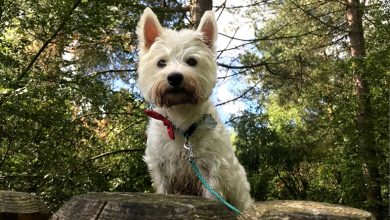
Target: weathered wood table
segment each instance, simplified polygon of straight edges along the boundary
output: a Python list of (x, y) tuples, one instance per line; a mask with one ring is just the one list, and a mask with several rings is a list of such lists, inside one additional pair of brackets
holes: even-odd
[(17, 192), (11, 191), (0, 191), (0, 220), (46, 220), (50, 218), (51, 214), (44, 204), (38, 197), (28, 193)]
[[(74, 197), (60, 208), (52, 217), (53, 220), (71, 219), (84, 220), (97, 219), (102, 220), (125, 219), (143, 219), (147, 220), (162, 219), (221, 219), (226, 220), (233, 219), (237, 219), (236, 215), (218, 202), (198, 197), (188, 196), (163, 195), (147, 193), (88, 193), (90, 194), (79, 195)], [(267, 202), (257, 202), (242, 215), (237, 218), (240, 219), (273, 219), (296, 220), (306, 219), (327, 220), (370, 220), (375, 219), (371, 213), (358, 209), (342, 206), (323, 203), (304, 201), (271, 201)]]

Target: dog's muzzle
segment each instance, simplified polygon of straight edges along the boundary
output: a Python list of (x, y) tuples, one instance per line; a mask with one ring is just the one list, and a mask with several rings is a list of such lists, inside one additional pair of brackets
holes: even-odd
[(185, 79), (181, 73), (174, 72), (168, 75), (166, 81), (158, 84), (155, 91), (155, 98), (156, 98), (155, 102), (158, 106), (163, 107), (170, 107), (175, 105), (186, 104), (198, 104), (199, 98), (196, 81), (192, 79)]
[(175, 105), (184, 104), (197, 104), (198, 100), (196, 95), (194, 91), (183, 87), (179, 87), (177, 88), (169, 88), (160, 96), (162, 106), (165, 106), (170, 107)]

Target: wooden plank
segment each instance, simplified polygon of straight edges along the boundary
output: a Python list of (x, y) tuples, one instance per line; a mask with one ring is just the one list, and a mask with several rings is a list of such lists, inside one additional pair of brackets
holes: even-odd
[(42, 201), (36, 196), (28, 193), (9, 191), (4, 191), (0, 190), (0, 220), (45, 220), (49, 219), (51, 214)]
[(105, 220), (120, 219), (146, 219), (144, 220), (165, 219), (235, 219), (235, 214), (218, 202), (199, 197), (189, 196), (166, 195), (146, 193), (89, 193), (82, 195), (76, 196), (63, 206), (53, 215), (52, 219), (76, 219), (80, 220), (93, 219)]
[(248, 209), (240, 219), (247, 219), (249, 215), (251, 219), (277, 219), (300, 220), (309, 220), (313, 219), (320, 220), (375, 220), (375, 217), (369, 212), (354, 208), (344, 206), (325, 203), (306, 201), (284, 201), (280, 200), (278, 201), (274, 201), (258, 202)]

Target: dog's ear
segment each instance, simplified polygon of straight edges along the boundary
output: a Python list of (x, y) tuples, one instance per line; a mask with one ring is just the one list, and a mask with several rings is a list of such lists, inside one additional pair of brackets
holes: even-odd
[(207, 11), (206, 11), (202, 17), (199, 25), (197, 29), (197, 31), (202, 33), (204, 42), (211, 48), (215, 47), (214, 46), (215, 40), (216, 42), (218, 32), (217, 30), (217, 26), (214, 14), (211, 10)]
[(155, 41), (157, 37), (159, 37), (163, 29), (160, 24), (157, 17), (151, 9), (147, 7), (144, 11), (139, 22), (138, 23), (136, 32), (138, 37), (140, 47), (141, 50), (146, 51), (150, 48)]

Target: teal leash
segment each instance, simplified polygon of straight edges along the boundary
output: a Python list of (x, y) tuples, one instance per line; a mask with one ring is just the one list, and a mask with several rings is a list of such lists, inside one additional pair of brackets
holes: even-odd
[(242, 214), (240, 213), (242, 212), (229, 203), (217, 192), (210, 186), (206, 180), (202, 175), (200, 172), (200, 171), (193, 158), (192, 146), (189, 141), (189, 137), (185, 137), (185, 141), (184, 148), (188, 150), (189, 152), (189, 161), (194, 172), (197, 177), (201, 182), (204, 187), (221, 202), (227, 207), (238, 215)]

